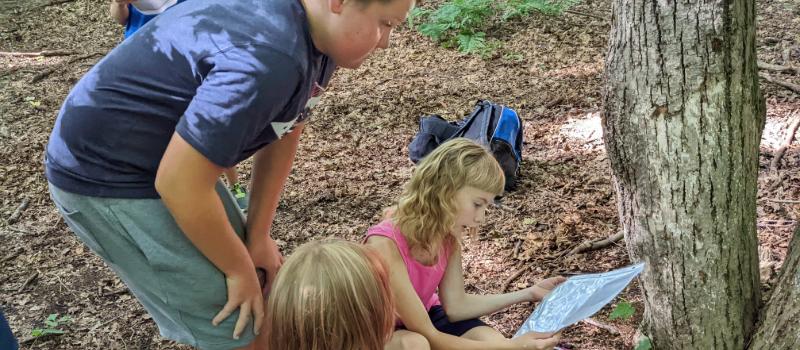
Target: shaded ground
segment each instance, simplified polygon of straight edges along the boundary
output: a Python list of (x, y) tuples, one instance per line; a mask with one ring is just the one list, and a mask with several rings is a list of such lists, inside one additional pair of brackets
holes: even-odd
[[(418, 117), (435, 113), (453, 121), (467, 115), (477, 99), (487, 99), (516, 109), (524, 119), (526, 140), (519, 189), (504, 198), (504, 208), (493, 207), (478, 239), (467, 241), (464, 266), (469, 293), (499, 292), (507, 278), (531, 262), (532, 267), (507, 286), (514, 291), (547, 276), (602, 271), (629, 265), (624, 245), (564, 258), (557, 258), (585, 240), (609, 236), (620, 230), (608, 161), (604, 152), (598, 113), (608, 21), (569, 13), (560, 17), (540, 17), (490, 28), (488, 35), (507, 42), (496, 54), (485, 60), (445, 49), (405, 27), (395, 34), (392, 48), (378, 54), (358, 70), (338, 72), (305, 132), (295, 166), (278, 209), (274, 234), (284, 254), (290, 254), (296, 246), (313, 238), (335, 236), (360, 240), (410, 176), (412, 167), (405, 148), (416, 132)], [(40, 158), (60, 106), (70, 88), (101, 57), (118, 43), (123, 31), (108, 18), (106, 0), (80, 0), (49, 6), (24, 5), (33, 11), (10, 14), (0, 23), (0, 51), (76, 50), (78, 54), (61, 57), (0, 57), (0, 257), (19, 252), (18, 256), (0, 263), (0, 302), (17, 337), (25, 341), (50, 313), (71, 316), (62, 336), (37, 339), (31, 348), (54, 349), (165, 349), (186, 348), (161, 339), (155, 324), (113, 273), (72, 234), (49, 201)], [(772, 202), (768, 199), (798, 200), (800, 179), (798, 141), (788, 149), (779, 171), (771, 176), (768, 167), (793, 114), (800, 118), (798, 95), (761, 80), (767, 99), (767, 122), (762, 149), (759, 200), (759, 232), (764, 282), (771, 282), (782, 262), (798, 215), (797, 204)], [(767, 63), (800, 66), (800, 6), (795, 1), (759, 1), (759, 58)], [(606, 322), (610, 306), (594, 318), (620, 329), (621, 336), (582, 322), (566, 331), (564, 341), (578, 349), (632, 349), (643, 306), (635, 283), (621, 295), (638, 310), (631, 319)], [(487, 321), (510, 336), (531, 311), (533, 305), (519, 305), (486, 317)], [(610, 4), (604, 0), (587, 0), (575, 10), (608, 19)], [(31, 203), (18, 222), (9, 225), (6, 221), (24, 199)], [(772, 74), (799, 85), (800, 76)], [(249, 176), (249, 163), (239, 165), (244, 177)], [(42, 73), (52, 72), (35, 83), (30, 82)], [(521, 54), (522, 61), (502, 57)], [(38, 277), (19, 290), (34, 273)]]

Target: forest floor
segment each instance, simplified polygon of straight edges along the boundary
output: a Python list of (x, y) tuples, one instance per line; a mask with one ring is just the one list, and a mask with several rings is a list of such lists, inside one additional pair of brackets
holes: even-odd
[[(561, 17), (537, 15), (523, 21), (491, 23), (486, 35), (506, 43), (485, 59), (444, 48), (405, 26), (395, 32), (391, 48), (377, 53), (358, 70), (339, 70), (306, 128), (293, 170), (280, 203), (273, 233), (285, 256), (310, 239), (333, 236), (360, 241), (409, 179), (413, 166), (406, 153), (420, 117), (437, 113), (449, 120), (459, 120), (472, 111), (475, 101), (485, 99), (514, 108), (524, 120), (525, 141), (518, 189), (503, 198), (503, 207), (492, 207), (477, 239), (467, 239), (464, 250), (465, 282), (470, 293), (499, 293), (508, 279), (522, 268), (526, 270), (507, 285), (507, 292), (523, 288), (544, 277), (606, 271), (630, 265), (624, 241), (596, 251), (560, 257), (581, 243), (613, 235), (620, 230), (610, 166), (604, 147), (599, 116), (604, 59), (610, 26), (610, 1), (586, 0)], [(108, 0), (38, 1), (22, 2), (0, 20), (0, 51), (35, 52), (46, 50), (75, 50), (75, 55), (47, 57), (0, 57), (0, 303), (17, 338), (29, 349), (180, 349), (188, 348), (162, 339), (153, 321), (112, 271), (71, 232), (49, 199), (41, 158), (58, 111), (69, 90), (99, 59), (121, 41), (122, 29), (108, 17)], [(767, 105), (767, 122), (761, 148), (758, 205), (758, 231), (763, 283), (767, 291), (782, 263), (798, 214), (798, 205), (772, 200), (800, 200), (800, 142), (791, 143), (775, 176), (769, 173), (774, 151), (780, 147), (792, 117), (800, 118), (799, 95), (761, 78)], [(642, 294), (635, 282), (593, 319), (619, 329), (618, 335), (584, 321), (566, 330), (562, 343), (575, 349), (633, 349), (643, 311)], [(800, 67), (800, 3), (790, 0), (758, 0), (758, 59), (767, 63)], [(507, 335), (512, 335), (532, 310), (532, 304), (520, 304), (485, 317), (486, 321)], [(48, 315), (57, 313), (72, 319), (61, 326), (65, 334), (34, 339), (30, 331), (43, 328)], [(625, 299), (637, 309), (631, 318), (606, 321), (614, 306)], [(800, 85), (800, 75), (769, 72), (773, 76)], [(14, 223), (7, 222), (24, 201), (29, 204)], [(249, 182), (250, 162), (239, 165), (244, 181)]]

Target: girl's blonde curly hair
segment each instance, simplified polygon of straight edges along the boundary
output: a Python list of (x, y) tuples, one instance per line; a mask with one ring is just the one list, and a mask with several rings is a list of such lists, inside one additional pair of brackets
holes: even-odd
[(456, 138), (440, 145), (420, 162), (406, 187), (397, 200), (396, 208), (389, 214), (392, 221), (404, 235), (411, 249), (421, 249), (437, 261), (442, 247), (451, 249), (456, 242), (460, 242), (461, 237), (452, 234), (459, 209), (456, 199), (457, 192), (467, 186), (499, 195), (503, 193), (505, 177), (502, 169), (491, 153), (484, 147), (467, 138)]

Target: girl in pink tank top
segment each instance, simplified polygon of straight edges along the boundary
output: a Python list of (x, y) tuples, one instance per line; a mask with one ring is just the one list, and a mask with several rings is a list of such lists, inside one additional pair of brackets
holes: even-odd
[(556, 277), (545, 280), (528, 289), (500, 295), (474, 295), (465, 293), (461, 256), (462, 236), (468, 232), (476, 232), (479, 225), (484, 221), (486, 209), (496, 196), (502, 194), (505, 182), (504, 173), (495, 159), (485, 148), (466, 138), (457, 138), (442, 144), (420, 162), (409, 183), (397, 200), (397, 206), (390, 210), (384, 221), (369, 230), (365, 242), (376, 249), (387, 261), (390, 271), (390, 284), (394, 294), (398, 319), (394, 335), (386, 350), (402, 349), (415, 350), (440, 349), (477, 350), (506, 349), (552, 349), (558, 342), (560, 334), (530, 332), (514, 339), (507, 339), (499, 332), (480, 321), (479, 317), (520, 302), (539, 301), (565, 279)]

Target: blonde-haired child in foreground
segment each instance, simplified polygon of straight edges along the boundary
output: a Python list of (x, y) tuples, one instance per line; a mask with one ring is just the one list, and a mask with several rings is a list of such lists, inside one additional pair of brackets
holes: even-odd
[(390, 272), (391, 288), (394, 294), (399, 321), (392, 340), (384, 349), (442, 350), (449, 349), (465, 350), (516, 349), (552, 349), (558, 342), (560, 334), (530, 332), (514, 339), (509, 339), (477, 318), (517, 303), (529, 301), (539, 301), (566, 278), (556, 277), (545, 280), (528, 289), (502, 295), (473, 295), (465, 293), (462, 266), (461, 248), (463, 235), (478, 228), (484, 222), (486, 209), (496, 196), (502, 194), (504, 183), (503, 171), (492, 155), (483, 147), (466, 138), (457, 138), (441, 145), (420, 162), (409, 183), (397, 201), (397, 207), (387, 212), (387, 220), (371, 228), (366, 239), (366, 244), (373, 247), (387, 260)]
[(269, 350), (381, 350), (391, 337), (396, 315), (391, 291), (387, 263), (373, 249), (360, 244), (338, 240), (311, 242), (300, 247), (288, 258), (276, 277), (268, 303), (267, 315), (265, 320)]

